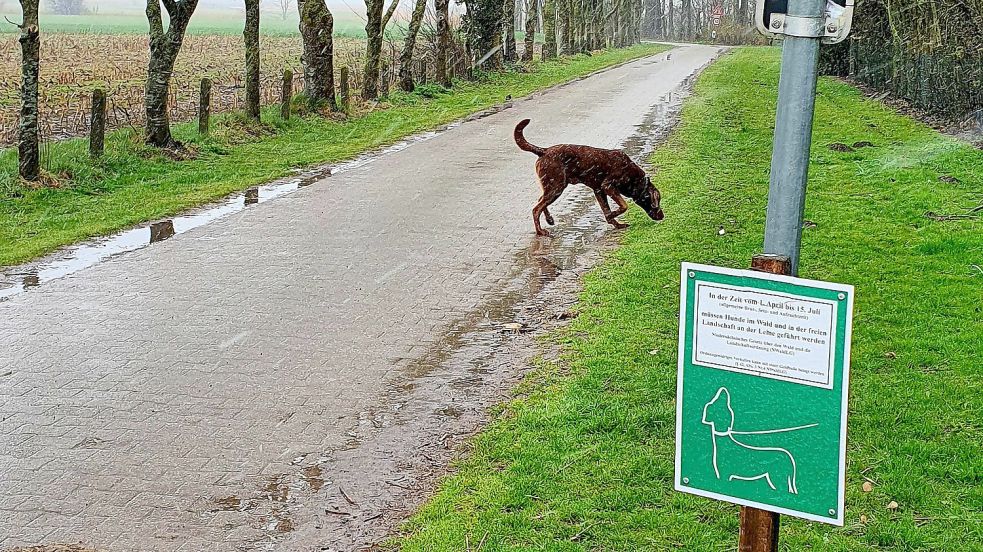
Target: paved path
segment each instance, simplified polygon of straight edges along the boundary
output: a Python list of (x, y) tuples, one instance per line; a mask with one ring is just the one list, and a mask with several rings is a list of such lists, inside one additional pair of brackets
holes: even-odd
[[(316, 498), (325, 476), (309, 465), (312, 456), (344, 446), (359, 423), (359, 412), (370, 412), (406, 360), (422, 357), (455, 321), (465, 317), (507, 279), (516, 251), (533, 243), (530, 209), (539, 193), (532, 177), (533, 155), (518, 151), (511, 139), (512, 126), (525, 116), (534, 120), (525, 135), (534, 143), (574, 142), (620, 147), (665, 95), (715, 55), (717, 48), (689, 46), (674, 50), (670, 62), (661, 54), (514, 104), (511, 109), (463, 125), (305, 189), (11, 298), (0, 306), (0, 547), (74, 541), (111, 550), (244, 550), (279, 547), (271, 534), (293, 531), (290, 519), (276, 517), (277, 501), (289, 495)], [(242, 522), (248, 496), (261, 497), (270, 515), (262, 526)], [(300, 471), (308, 487), (283, 483), (279, 475)], [(563, 206), (559, 206), (559, 234), (563, 234)]]

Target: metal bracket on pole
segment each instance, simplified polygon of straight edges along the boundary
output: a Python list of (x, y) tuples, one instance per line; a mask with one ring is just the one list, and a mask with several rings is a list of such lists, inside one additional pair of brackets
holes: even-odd
[(778, 0), (755, 0), (755, 26), (761, 34), (769, 38), (795, 37), (800, 38), (820, 38), (823, 44), (835, 44), (846, 39), (851, 29), (855, 0), (827, 0), (825, 10), (821, 16), (806, 17), (785, 14), (787, 7)]
[(825, 36), (825, 20), (821, 17), (811, 17), (791, 16), (783, 14), (773, 14), (771, 21), (771, 29), (774, 33), (788, 36), (806, 38), (819, 38)]

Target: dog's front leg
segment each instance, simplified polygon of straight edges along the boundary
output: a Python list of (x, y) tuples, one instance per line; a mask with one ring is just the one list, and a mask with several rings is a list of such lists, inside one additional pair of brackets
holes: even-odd
[(612, 190), (608, 193), (618, 206), (617, 210), (611, 213), (609, 220), (615, 227), (620, 229), (627, 228), (629, 224), (621, 223), (615, 219), (628, 211), (628, 206), (626, 200), (616, 191)]
[[(603, 199), (603, 205), (602, 210), (604, 211), (607, 221), (617, 229), (623, 229), (629, 226), (618, 221), (617, 217), (625, 213), (628, 207), (627, 203), (621, 195), (615, 191), (611, 190), (606, 192), (602, 191), (594, 193), (600, 194)], [(607, 202), (607, 196), (611, 197), (619, 207), (616, 211), (610, 211)], [(601, 198), (597, 201), (601, 202)]]
[(602, 190), (594, 190), (595, 197), (605, 217), (606, 221), (610, 222), (611, 218), (611, 212), (610, 207), (608, 203), (606, 193)]

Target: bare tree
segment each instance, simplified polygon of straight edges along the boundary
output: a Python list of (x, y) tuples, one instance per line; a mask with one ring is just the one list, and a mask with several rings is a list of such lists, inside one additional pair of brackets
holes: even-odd
[(47, 5), (52, 12), (59, 15), (81, 15), (87, 12), (86, 11), (84, 0), (48, 0)]
[(19, 41), (21, 46), (22, 56), (21, 108), (20, 113), (18, 150), (19, 166), (19, 175), (25, 180), (34, 182), (40, 178), (40, 170), (38, 116), (39, 64), (40, 41), (39, 36), (38, 0), (20, 0), (23, 16), (23, 20), (21, 24)]
[(363, 75), (362, 92), (362, 97), (367, 100), (372, 100), (378, 98), (378, 87), (380, 60), (384, 32), (398, 4), (398, 0), (392, 0), (388, 9), (383, 14), (384, 0), (365, 0), (366, 10), (366, 23), (365, 28), (367, 36), (366, 59)]
[(522, 61), (530, 61), (533, 59), (534, 51), (535, 32), (538, 21), (538, 8), (539, 0), (528, 0), (527, 5), (527, 15), (525, 25), (525, 45), (522, 57)]
[(447, 64), (447, 54), (451, 47), (450, 23), (448, 10), (449, 0), (435, 0), (436, 21), (437, 33), (436, 64), (437, 79), (440, 84), (445, 87), (451, 87), (451, 73)]
[(278, 2), (281, 13), (282, 20), (286, 20), (292, 5), (293, 0), (278, 0)]
[(243, 32), (245, 47), (245, 99), (247, 116), (257, 121), (260, 119), (260, 44), (259, 31), (260, 19), (259, 0), (245, 0), (246, 19)]
[[(180, 50), (186, 28), (197, 5), (198, 0), (147, 0), (146, 14), (150, 25), (150, 56), (145, 95), (146, 125), (145, 140), (147, 144), (160, 147), (181, 147), (171, 136), (167, 106), (169, 86), (176, 58)], [(169, 22), (166, 32), (163, 27), (161, 1), (167, 11)]]
[(333, 63), (333, 17), (323, 0), (298, 0), (298, 8), (300, 16), (300, 31), (303, 43), (303, 58), (304, 80), (308, 99), (312, 108), (316, 109), (326, 104), (333, 110), (337, 109), (334, 86)]
[(412, 92), (415, 87), (412, 71), (412, 61), (417, 39), (426, 9), (427, 0), (416, 0), (400, 56), (399, 66), (399, 85), (401, 89), (408, 92)]

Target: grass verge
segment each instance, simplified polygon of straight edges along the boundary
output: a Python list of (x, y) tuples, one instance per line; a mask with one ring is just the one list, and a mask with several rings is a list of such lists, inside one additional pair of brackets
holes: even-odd
[(106, 155), (95, 163), (88, 158), (86, 141), (78, 139), (50, 145), (47, 154), (51, 172), (67, 174), (71, 184), (61, 188), (27, 189), (16, 183), (16, 150), (0, 151), (0, 266), (21, 262), (88, 237), (109, 233), (143, 221), (165, 217), (247, 187), (283, 176), (294, 168), (337, 161), (454, 120), (503, 101), (507, 94), (516, 98), (607, 67), (665, 50), (666, 46), (648, 44), (536, 64), (530, 73), (509, 72), (488, 74), (476, 82), (457, 83), (450, 91), (429, 84), (412, 94), (393, 93), (386, 109), (379, 109), (339, 122), (313, 116), (282, 121), (274, 107), (263, 112), (263, 128), (246, 127), (234, 116), (218, 118), (210, 137), (201, 137), (193, 124), (174, 125), (175, 137), (199, 153), (197, 159), (178, 162), (139, 144), (139, 132), (119, 131), (107, 138)]
[[(680, 127), (654, 157), (654, 180), (663, 192), (667, 220), (656, 225), (634, 210), (621, 247), (586, 278), (577, 319), (557, 337), (566, 350), (561, 362), (544, 364), (482, 434), (428, 504), (408, 522), (393, 546), (410, 551), (480, 549), (484, 550), (735, 550), (738, 525), (737, 507), (672, 491), (679, 262), (683, 260), (746, 268), (762, 240), (779, 64), (778, 50), (752, 47), (725, 57), (702, 75), (684, 109)], [(781, 531), (782, 550), (983, 550), (983, 382), (978, 367), (983, 335), (983, 227), (981, 219), (935, 220), (925, 215), (961, 213), (983, 201), (983, 154), (865, 98), (856, 89), (825, 78), (819, 87), (806, 218), (814, 223), (804, 230), (802, 276), (856, 285), (857, 295), (850, 400), (846, 526), (841, 528), (784, 518)], [(863, 140), (875, 145), (842, 152), (828, 148), (833, 143), (853, 144)]]

